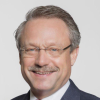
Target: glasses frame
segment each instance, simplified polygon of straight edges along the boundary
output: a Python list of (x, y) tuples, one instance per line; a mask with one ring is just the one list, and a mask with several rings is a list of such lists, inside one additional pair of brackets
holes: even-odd
[(64, 48), (63, 50), (66, 50), (67, 49), (71, 46), (73, 45), (71, 43), (70, 45)]
[[(70, 45), (62, 49), (56, 49), (59, 51), (65, 50), (72, 46), (72, 44), (70, 44)], [(36, 48), (37, 51), (40, 52), (40, 50), (45, 50), (45, 51), (49, 49), (44, 49)], [(20, 48), (20, 51), (25, 51), (26, 53), (26, 49), (24, 48)]]

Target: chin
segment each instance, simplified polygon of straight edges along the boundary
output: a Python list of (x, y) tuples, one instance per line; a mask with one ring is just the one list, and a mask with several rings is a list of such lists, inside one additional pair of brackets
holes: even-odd
[(37, 83), (31, 85), (32, 90), (41, 91), (48, 91), (53, 89), (53, 86), (50, 82), (48, 83), (43, 82), (39, 83), (35, 82)]

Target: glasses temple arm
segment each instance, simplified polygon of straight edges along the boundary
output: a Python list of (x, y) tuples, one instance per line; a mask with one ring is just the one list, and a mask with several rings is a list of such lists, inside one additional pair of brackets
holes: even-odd
[(70, 45), (64, 48), (63, 50), (66, 50), (67, 49), (71, 46), (73, 45), (71, 43)]

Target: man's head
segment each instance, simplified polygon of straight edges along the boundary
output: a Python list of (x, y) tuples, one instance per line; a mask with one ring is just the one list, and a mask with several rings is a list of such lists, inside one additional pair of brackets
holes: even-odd
[[(16, 31), (16, 36), (15, 34), (16, 41), (20, 56), (20, 61), (22, 74), (23, 76), (30, 86), (34, 95), (40, 98), (43, 98), (50, 95), (56, 91), (64, 85), (68, 80), (70, 76), (71, 72), (71, 67), (74, 63), (77, 57), (78, 52), (78, 48), (80, 40), (80, 34), (76, 24), (75, 23), (71, 16), (66, 12), (60, 8), (55, 6), (41, 6), (31, 10), (27, 13), (26, 20), (20, 25)], [(63, 49), (67, 47), (68, 46), (70, 46), (66, 49)]]

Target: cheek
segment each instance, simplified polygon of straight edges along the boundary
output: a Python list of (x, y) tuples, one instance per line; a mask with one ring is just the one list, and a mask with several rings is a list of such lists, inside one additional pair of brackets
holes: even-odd
[(21, 66), (25, 68), (27, 68), (34, 65), (35, 59), (33, 58), (22, 58), (21, 61)]
[(52, 59), (52, 61), (54, 65), (55, 66), (59, 68), (59, 75), (63, 75), (61, 76), (63, 77), (68, 75), (69, 77), (71, 70), (71, 63), (70, 54), (63, 54), (63, 55), (55, 59)]
[(28, 67), (35, 65), (34, 64), (34, 59), (30, 58), (21, 58), (21, 64), (20, 62), (21, 66), (21, 71), (24, 78), (29, 74)]
[(66, 69), (67, 67), (71, 67), (71, 63), (70, 54), (63, 54), (63, 55), (57, 58), (53, 58), (52, 61), (55, 66), (61, 68), (62, 69)]

